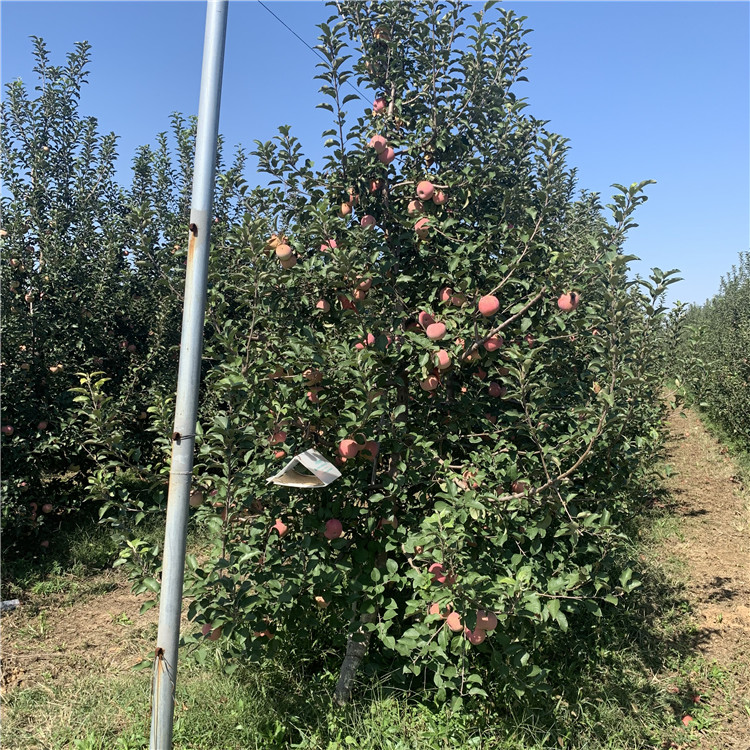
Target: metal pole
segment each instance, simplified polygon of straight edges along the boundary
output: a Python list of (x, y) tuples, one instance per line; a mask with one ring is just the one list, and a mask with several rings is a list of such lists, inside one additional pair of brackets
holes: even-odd
[(151, 750), (171, 750), (185, 556), (187, 525), (194, 450), (206, 299), (207, 273), (218, 133), (218, 127), (227, 20), (228, 0), (208, 0), (207, 6), (195, 157), (181, 341), (164, 548), (158, 633), (152, 679)]

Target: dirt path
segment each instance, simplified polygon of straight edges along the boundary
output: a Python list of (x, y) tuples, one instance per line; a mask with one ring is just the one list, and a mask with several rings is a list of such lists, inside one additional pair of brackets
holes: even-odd
[(43, 682), (45, 677), (66, 680), (73, 673), (91, 672), (110, 673), (125, 672), (142, 657), (144, 636), (155, 639), (158, 610), (154, 608), (141, 615), (139, 609), (147, 597), (130, 593), (130, 586), (123, 576), (114, 571), (108, 571), (88, 580), (85, 590), (31, 598), (28, 604), (2, 617), (2, 691), (35, 686)]
[(696, 648), (706, 659), (728, 676), (719, 734), (708, 733), (700, 748), (722, 750), (750, 750), (750, 516), (749, 497), (735, 473), (736, 467), (723, 447), (710, 435), (693, 412), (672, 414), (669, 463), (677, 471), (667, 482), (680, 530), (676, 538), (669, 538), (665, 551), (684, 563), (685, 592), (697, 621)]

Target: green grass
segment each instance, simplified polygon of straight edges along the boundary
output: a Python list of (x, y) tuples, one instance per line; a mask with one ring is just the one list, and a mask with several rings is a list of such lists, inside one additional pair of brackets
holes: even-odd
[[(722, 722), (726, 698), (733, 690), (732, 673), (696, 656), (697, 629), (683, 587), (679, 560), (664, 559), (664, 542), (680, 536), (679, 523), (670, 516), (668, 504), (639, 517), (640, 541), (629, 551), (632, 559), (641, 559), (643, 585), (628, 601), (606, 611), (603, 619), (590, 616), (571, 618), (571, 631), (554, 635), (536, 657), (554, 675), (548, 692), (521, 699), (505, 697), (499, 685), (488, 685), (491, 700), (454, 711), (431, 704), (429, 695), (400, 692), (384, 681), (360, 687), (353, 702), (344, 711), (331, 707), (336, 661), (309, 654), (287, 654), (274, 662), (244, 666), (230, 676), (221, 672), (221, 642), (216, 644), (215, 660), (199, 665), (183, 652), (176, 695), (175, 750), (350, 750), (474, 750), (639, 750), (667, 747), (672, 741), (689, 749), (698, 732), (709, 733)], [(63, 679), (47, 676), (32, 687), (14, 690), (3, 699), (3, 747), (54, 750), (135, 750), (148, 747), (149, 703), (149, 670), (114, 673), (80, 669), (80, 661)], [(32, 592), (28, 620), (18, 637), (51, 647), (43, 599), (49, 595), (75, 598), (105, 594), (109, 582), (87, 579), (91, 572), (108, 566), (116, 551), (105, 528), (71, 529), (39, 570), (24, 561), (15, 565), (13, 585)], [(153, 647), (156, 626), (134, 627), (125, 613), (113, 613), (113, 619), (143, 654)], [(680, 721), (687, 713), (695, 719), (687, 730)]]

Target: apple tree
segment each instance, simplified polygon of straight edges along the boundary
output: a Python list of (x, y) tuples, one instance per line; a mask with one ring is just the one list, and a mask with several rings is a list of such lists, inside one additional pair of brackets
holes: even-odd
[[(319, 77), (333, 126), (323, 134), (328, 150), (322, 169), (314, 168), (288, 126), (254, 152), (271, 183), (248, 193), (247, 214), (212, 251), (205, 354), (207, 367), (195, 471), (197, 518), (211, 530), (217, 554), (206, 562), (189, 559), (190, 616), (204, 625), (199, 637), (218, 639), (229, 662), (307, 643), (343, 654), (336, 700), (345, 703), (362, 660), (435, 688), (437, 699), (528, 688), (543, 682), (546, 668), (533, 655), (546, 632), (567, 628), (581, 610), (599, 615), (638, 583), (622, 554), (622, 521), (635, 507), (639, 480), (649, 472), (661, 441), (657, 342), (651, 339), (669, 274), (657, 274), (645, 285), (628, 277), (623, 244), (647, 182), (617, 187), (608, 220), (596, 194), (576, 193), (575, 172), (566, 165), (566, 141), (524, 111), (528, 103), (515, 94), (529, 53), (522, 19), (510, 11), (445, 2), (342, 3), (321, 28)], [(342, 477), (325, 488), (289, 489), (265, 482), (292, 455), (313, 447), (338, 464)], [(375, 92), (365, 103), (348, 84)]]

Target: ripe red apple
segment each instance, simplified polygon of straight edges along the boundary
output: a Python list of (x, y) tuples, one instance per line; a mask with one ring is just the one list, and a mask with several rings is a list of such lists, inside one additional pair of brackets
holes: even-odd
[(46, 549), (49, 548), (50, 544), (49, 540), (44, 540), (40, 542), (40, 546)]
[(292, 269), (297, 263), (297, 257), (293, 255), (289, 258), (281, 261), (281, 267), (284, 269)]
[(487, 375), (487, 372), (480, 367), (476, 370), (475, 376), (481, 380), (485, 379)]
[(325, 600), (325, 598), (321, 596), (316, 596), (315, 598), (315, 602), (317, 606), (321, 609), (325, 609), (329, 606), (329, 602)]
[(195, 489), (191, 491), (189, 498), (189, 503), (190, 507), (199, 507), (204, 501), (204, 496), (202, 491), (198, 489)]
[(440, 615), (444, 620), (447, 615), (443, 614), (440, 607), (439, 603), (435, 602), (429, 606), (428, 613), (431, 615)]
[(436, 191), (432, 197), (433, 204), (440, 206), (445, 204), (447, 200), (446, 194), (442, 191)]
[(503, 397), (507, 391), (507, 389), (496, 382), (491, 382), (488, 389), (490, 397), (496, 398)]
[(464, 306), (466, 303), (466, 297), (463, 293), (459, 293), (453, 295), (451, 299), (451, 303), (453, 306), (460, 307)]
[(324, 534), (325, 538), (329, 540), (333, 540), (339, 538), (343, 533), (343, 527), (341, 522), (337, 519), (331, 519), (326, 522), (326, 526)]
[(423, 311), (418, 314), (418, 321), (420, 326), (424, 329), (436, 322), (433, 316), (429, 312)]
[(323, 299), (319, 299), (316, 304), (316, 309), (319, 309), (326, 313), (330, 311), (330, 303)]
[(451, 358), (449, 353), (445, 349), (440, 349), (435, 356), (435, 361), (439, 370), (444, 370), (448, 369), (451, 365)]
[(424, 209), (423, 203), (419, 200), (413, 200), (409, 202), (407, 210), (409, 214), (422, 213)]
[(365, 300), (367, 296), (367, 292), (363, 290), (359, 289), (354, 289), (353, 296), (356, 301), (360, 302)]
[(351, 204), (347, 202), (342, 202), (339, 209), (339, 213), (341, 217), (345, 217), (351, 214), (352, 210)]
[(578, 306), (580, 302), (580, 295), (576, 292), (571, 292), (568, 294), (562, 294), (558, 299), (558, 307), (563, 311), (567, 312), (575, 310)]
[(426, 217), (417, 221), (414, 227), (415, 232), (420, 239), (425, 239), (429, 235), (430, 223), (429, 219)]
[(368, 214), (363, 216), (360, 223), (363, 228), (370, 228), (375, 226), (376, 220), (374, 216)]
[(356, 310), (356, 305), (349, 299), (344, 295), (338, 295), (338, 299), (341, 305), (343, 310)]
[(286, 260), (292, 257), (293, 251), (291, 247), (287, 244), (278, 244), (275, 249), (275, 253), (277, 257), (280, 261)]
[(395, 153), (394, 148), (388, 147), (377, 156), (381, 162), (387, 165), (393, 162), (395, 158)]
[(418, 196), (422, 201), (430, 200), (433, 196), (435, 192), (435, 189), (432, 183), (428, 181), (422, 181), (418, 183), (416, 190)]
[(10, 425), (4, 425), (1, 430), (3, 434), (10, 436), (13, 435), (14, 431), (14, 427)]
[(288, 531), (288, 526), (283, 522), (281, 518), (277, 518), (273, 526), (272, 525), (272, 530), (276, 530), (280, 537), (282, 537), (286, 535)]
[(357, 455), (360, 449), (359, 444), (355, 440), (349, 439), (345, 439), (340, 441), (338, 450), (340, 455), (345, 458), (352, 458)]
[(216, 641), (222, 636), (223, 627), (220, 627), (213, 630), (208, 636), (208, 640)]
[(20, 262), (21, 261), (16, 258), (11, 258), (10, 263), (11, 267), (16, 268), (20, 266)]
[(376, 192), (383, 189), (385, 185), (385, 181), (381, 178), (376, 179), (374, 178), (370, 180), (370, 192)]
[(497, 626), (497, 618), (494, 613), (482, 610), (478, 610), (476, 614), (476, 627), (485, 631), (493, 631)]
[(322, 390), (320, 387), (314, 387), (309, 389), (306, 394), (308, 400), (312, 403), (319, 403), (319, 391)]
[(439, 385), (439, 379), (436, 375), (431, 375), (426, 378), (420, 382), (420, 387), (424, 390), (430, 392), (436, 390)]
[(387, 140), (384, 136), (380, 135), (375, 135), (369, 141), (368, 145), (375, 150), (377, 154), (381, 154), (387, 147)]
[(500, 336), (491, 336), (482, 343), (484, 347), (488, 352), (493, 352), (501, 348), (504, 343), (504, 339)]
[(514, 494), (518, 494), (525, 493), (528, 488), (528, 483), (523, 481), (515, 480), (511, 485), (511, 490)]
[(440, 302), (447, 304), (451, 302), (453, 295), (453, 290), (449, 287), (443, 287), (440, 291), (439, 296)]
[(368, 451), (373, 458), (379, 453), (379, 442), (372, 440), (366, 442), (361, 450)]
[(134, 344), (130, 344), (127, 348), (128, 352), (133, 353), (137, 352), (136, 351), (136, 347)]
[(357, 288), (360, 290), (367, 291), (371, 288), (372, 284), (372, 279), (370, 278), (361, 280), (360, 281), (358, 277), (358, 282)]
[(333, 249), (337, 249), (337, 243), (335, 239), (329, 238), (320, 246), (320, 252), (327, 252)]
[(274, 432), (272, 436), (269, 441), (271, 445), (280, 444), (285, 442), (287, 438), (287, 433), (282, 430)]
[(486, 638), (486, 634), (484, 630), (478, 627), (472, 632), (468, 627), (464, 627), (464, 635), (467, 640), (473, 645), (478, 645), (482, 643)]
[(45, 431), (48, 427), (48, 422), (44, 420), (43, 420), (38, 423), (37, 428), (40, 431)]
[(464, 627), (460, 616), (457, 612), (453, 611), (448, 615), (446, 619), (446, 623), (450, 629), (454, 632), (460, 632)]
[(50, 503), (46, 503), (41, 506), (41, 509), (42, 513), (47, 514), (51, 513), (53, 509), (53, 505)]
[(439, 340), (443, 338), (446, 334), (447, 330), (445, 324), (440, 322), (435, 322), (426, 327), (426, 334), (430, 340)]
[(442, 584), (446, 582), (447, 577), (444, 573), (444, 568), (442, 564), (437, 562), (430, 565), (427, 571), (433, 574), (433, 582)]
[(481, 315), (488, 317), (494, 315), (499, 310), (500, 304), (498, 298), (493, 295), (487, 295), (480, 298), (478, 305), (478, 309)]
[(382, 97), (378, 97), (374, 100), (372, 108), (373, 114), (379, 114), (385, 111), (387, 104), (386, 99)]

